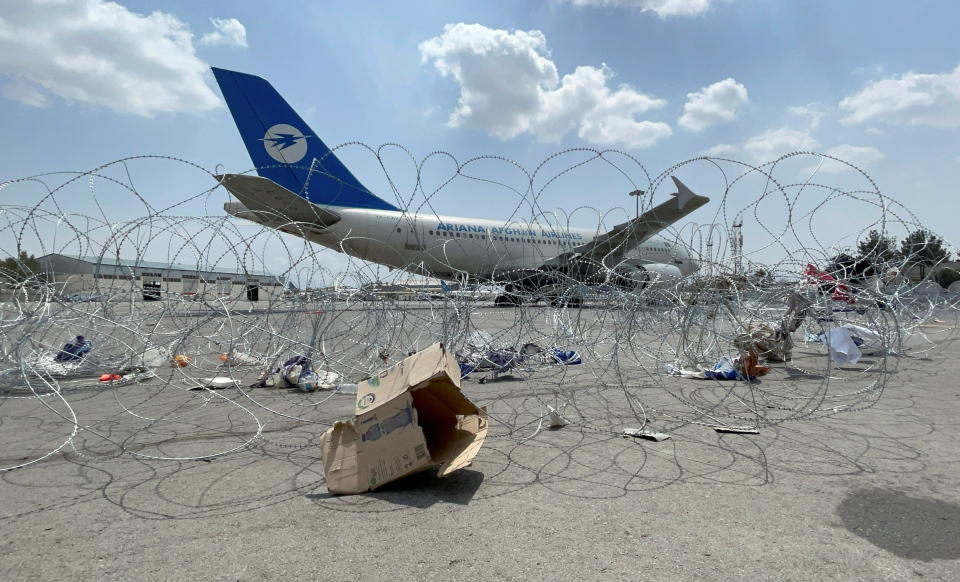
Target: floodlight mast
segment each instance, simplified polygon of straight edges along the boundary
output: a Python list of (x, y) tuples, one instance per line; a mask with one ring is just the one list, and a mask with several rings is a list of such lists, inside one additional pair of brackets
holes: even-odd
[(629, 193), (628, 195), (635, 198), (636, 213), (636, 217), (639, 217), (639, 203), (640, 197), (646, 193), (642, 190), (638, 189)]

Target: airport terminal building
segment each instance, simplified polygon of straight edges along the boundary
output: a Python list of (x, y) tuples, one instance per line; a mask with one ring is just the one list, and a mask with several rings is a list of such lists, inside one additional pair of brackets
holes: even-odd
[(285, 286), (277, 277), (261, 272), (216, 269), (202, 270), (196, 266), (137, 260), (118, 259), (114, 257), (75, 257), (54, 253), (37, 258), (49, 283), (53, 285), (57, 294), (74, 299), (89, 299), (120, 295), (129, 300), (129, 292), (139, 296), (145, 301), (175, 298), (194, 299), (223, 299), (257, 301), (267, 301), (279, 298)]

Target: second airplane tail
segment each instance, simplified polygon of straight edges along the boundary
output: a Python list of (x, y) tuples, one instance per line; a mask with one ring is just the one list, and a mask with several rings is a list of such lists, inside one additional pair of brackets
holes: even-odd
[(267, 81), (261, 77), (212, 67), (213, 72), (250, 156), (260, 175), (316, 204), (386, 210), (400, 210), (393, 205), (369, 192)]

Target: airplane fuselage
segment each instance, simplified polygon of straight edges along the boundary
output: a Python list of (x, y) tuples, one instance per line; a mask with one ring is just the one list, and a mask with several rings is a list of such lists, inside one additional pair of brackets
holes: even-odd
[[(237, 203), (230, 203), (226, 208), (229, 213), (301, 236), (311, 241), (358, 258), (396, 268), (450, 279), (466, 275), (483, 278), (496, 278), (497, 274), (536, 269), (550, 259), (590, 242), (604, 231), (582, 228), (553, 228), (543, 225), (483, 219), (352, 208), (326, 207), (342, 218), (331, 226), (300, 224), (279, 225), (260, 213), (252, 213)], [(676, 267), (683, 276), (693, 273), (697, 267), (685, 248), (658, 236), (654, 236), (626, 254), (626, 262), (639, 265), (661, 264)]]

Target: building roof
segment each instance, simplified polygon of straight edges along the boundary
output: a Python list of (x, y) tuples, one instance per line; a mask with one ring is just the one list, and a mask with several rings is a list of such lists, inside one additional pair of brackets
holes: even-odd
[(129, 267), (152, 270), (184, 271), (193, 272), (223, 274), (242, 274), (277, 278), (272, 274), (262, 271), (238, 269), (225, 269), (221, 267), (213, 268), (202, 268), (197, 265), (193, 265), (141, 260), (123, 259), (113, 256), (96, 257), (92, 256), (73, 256), (56, 253), (51, 253), (37, 258), (38, 262), (55, 256), (67, 259), (80, 261), (95, 265), (114, 267)]

